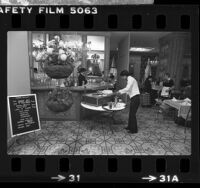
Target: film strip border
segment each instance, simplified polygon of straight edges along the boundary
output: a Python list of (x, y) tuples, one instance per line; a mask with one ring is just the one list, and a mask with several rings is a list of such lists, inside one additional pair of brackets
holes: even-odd
[(120, 157), (109, 157), (101, 156), (103, 157), (73, 156), (69, 157), (53, 156), (33, 156), (29, 156), (13, 157), (9, 156), (5, 162), (10, 166), (5, 166), (0, 170), (5, 170), (9, 173), (9, 177), (0, 177), (2, 181), (34, 181), (45, 182), (55, 180), (53, 181), (74, 182), (94, 182), (98, 181), (103, 182), (135, 182), (133, 183), (142, 182), (147, 182), (168, 183), (189, 182), (193, 182), (198, 180), (196, 176), (192, 176), (192, 169), (194, 164), (190, 157), (172, 157), (174, 158), (164, 156), (160, 157), (154, 157), (150, 156), (146, 157), (126, 157), (128, 156)]
[[(2, 160), (0, 161), (1, 165), (0, 173), (1, 181), (6, 181), (10, 180), (17, 181), (49, 181), (58, 174), (62, 177), (67, 177), (70, 182), (72, 174), (74, 181), (78, 182), (80, 173), (81, 182), (109, 181), (116, 182), (137, 182), (144, 181), (142, 178), (154, 177), (158, 181), (162, 182), (164, 173), (165, 182), (172, 182), (172, 179), (177, 175), (180, 182), (189, 182), (198, 181), (199, 174), (199, 129), (195, 125), (192, 129), (192, 156), (134, 156), (103, 156), (99, 157), (95, 156), (41, 156), (7, 156), (6, 137), (3, 133), (6, 133), (6, 128), (0, 133), (1, 137), (4, 141), (0, 143), (2, 149), (0, 153)], [(198, 62), (198, 43), (196, 39), (198, 38), (198, 11), (197, 7), (193, 6), (186, 7), (182, 6), (154, 6), (150, 7), (146, 6), (134, 7), (130, 6), (110, 7), (105, 6), (97, 7), (98, 11), (98, 15), (70, 15), (72, 14), (59, 15), (37, 14), (37, 6), (33, 8), (33, 14), (8, 14), (0, 15), (1, 31), (0, 40), (2, 45), (6, 46), (7, 42), (6, 37), (6, 32), (12, 30), (26, 30), (35, 31), (33, 30), (72, 31), (183, 31), (192, 33), (192, 58), (193, 62)], [(197, 103), (192, 106), (194, 112), (192, 124), (198, 124), (198, 109)], [(2, 120), (6, 125), (6, 110), (1, 110)], [(2, 98), (6, 98), (6, 86), (2, 85), (0, 90), (5, 92), (5, 96), (1, 93)], [(193, 98), (198, 101), (198, 90), (193, 91)], [(198, 80), (198, 73), (193, 72), (193, 80)], [(198, 69), (198, 64), (193, 63), (192, 71)], [(1, 80), (6, 80), (6, 75), (1, 74)], [(0, 57), (2, 62), (6, 61), (6, 57)], [(6, 54), (6, 49), (1, 49), (2, 54)], [(6, 107), (6, 99), (2, 104)], [(5, 177), (5, 174), (9, 174), (9, 177)]]
[[(184, 31), (189, 31), (191, 28), (191, 22), (195, 20), (191, 18), (194, 14), (193, 15), (192, 9), (196, 6), (189, 6), (192, 7), (187, 9), (182, 6), (172, 6), (174, 7), (164, 6), (152, 6), (150, 10), (148, 6), (140, 6), (132, 8), (132, 6), (111, 6), (100, 6), (90, 7), (86, 6), (78, 7), (80, 6), (68, 7), (70, 6), (65, 7), (65, 13), (63, 14), (56, 13), (55, 8), (62, 8), (62, 6), (44, 6), (44, 13), (38, 14), (39, 5), (32, 7), (31, 15), (26, 12), (19, 14), (22, 12), (15, 12), (15, 14), (7, 13), (9, 14), (0, 14), (1, 16), (5, 17), (7, 21), (4, 26), (16, 30), (22, 30), (33, 29), (42, 30), (46, 29), (50, 30), (54, 29), (55, 30), (81, 30), (100, 31), (104, 30), (115, 31), (122, 30), (126, 31), (131, 30), (146, 30), (150, 31), (154, 30), (165, 31), (171, 31), (175, 30)], [(159, 7), (159, 14), (157, 8)]]

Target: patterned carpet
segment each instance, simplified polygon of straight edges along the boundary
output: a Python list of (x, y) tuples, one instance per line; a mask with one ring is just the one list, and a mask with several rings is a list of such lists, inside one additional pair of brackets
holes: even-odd
[[(122, 112), (115, 114), (115, 118), (118, 123), (113, 125), (113, 123), (106, 114), (99, 115), (90, 119), (79, 122), (72, 121), (62, 122), (49, 121), (47, 122), (43, 121), (41, 124), (42, 130), (35, 133), (31, 133), (20, 137), (8, 149), (8, 154), (13, 155), (191, 155), (191, 132), (190, 128), (186, 128), (186, 135), (184, 132), (184, 127), (175, 124), (173, 120), (168, 118), (163, 118), (162, 114), (157, 116), (156, 109), (152, 108), (144, 108), (140, 107), (137, 114), (138, 122), (138, 134), (129, 134), (124, 128), (127, 124), (128, 113), (127, 109)], [(36, 147), (39, 143), (40, 147)], [(119, 122), (119, 119), (124, 121)], [(36, 138), (37, 142), (33, 139)]]

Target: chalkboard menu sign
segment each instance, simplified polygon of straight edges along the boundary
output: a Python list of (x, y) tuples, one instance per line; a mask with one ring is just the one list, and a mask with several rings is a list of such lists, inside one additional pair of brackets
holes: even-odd
[(28, 133), (39, 130), (41, 129), (40, 125), (40, 121), (39, 117), (37, 101), (36, 94), (30, 94), (26, 95), (8, 96), (8, 107), (11, 130), (11, 133), (12, 137)]

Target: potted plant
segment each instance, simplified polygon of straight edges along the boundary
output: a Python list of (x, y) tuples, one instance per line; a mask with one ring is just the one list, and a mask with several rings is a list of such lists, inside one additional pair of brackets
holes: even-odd
[(48, 98), (46, 102), (46, 104), (49, 110), (53, 111), (54, 112), (62, 112), (66, 111), (70, 109), (73, 103), (73, 100), (71, 91), (67, 88), (63, 88), (61, 89), (55, 89), (51, 92), (49, 94)]

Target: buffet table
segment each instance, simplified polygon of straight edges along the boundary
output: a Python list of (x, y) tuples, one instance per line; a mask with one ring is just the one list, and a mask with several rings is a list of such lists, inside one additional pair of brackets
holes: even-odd
[[(72, 92), (73, 102), (73, 103), (70, 109), (64, 112), (61, 112), (57, 113), (52, 111), (47, 108), (46, 102), (48, 98), (49, 92), (50, 92), (57, 87), (53, 86), (46, 86), (32, 87), (31, 90), (33, 94), (34, 92), (37, 96), (39, 110), (40, 118), (41, 120), (60, 121), (70, 120), (73, 121), (79, 121), (83, 118), (89, 115), (88, 111), (84, 110), (81, 106), (82, 95), (86, 93), (90, 93), (95, 92), (99, 90), (102, 90), (112, 88), (111, 84), (105, 83), (107, 84), (92, 84), (84, 86), (70, 87), (69, 86), (69, 90)], [(65, 88), (66, 87), (62, 88), (65, 89)]]

